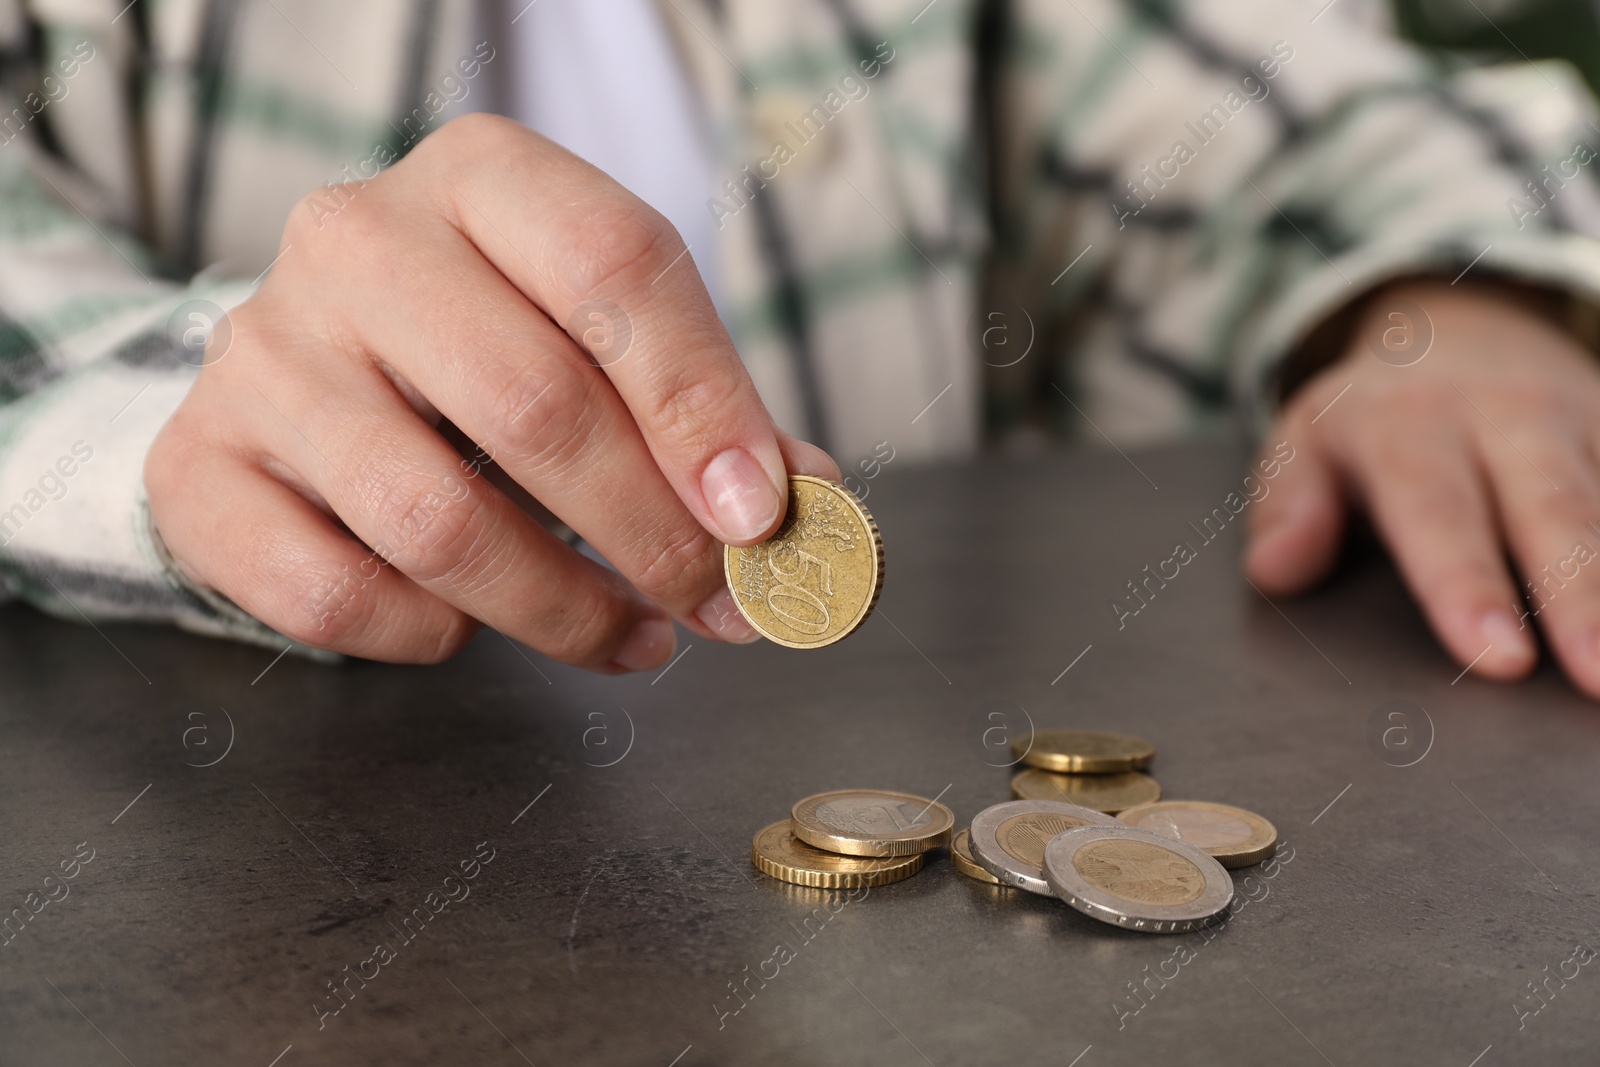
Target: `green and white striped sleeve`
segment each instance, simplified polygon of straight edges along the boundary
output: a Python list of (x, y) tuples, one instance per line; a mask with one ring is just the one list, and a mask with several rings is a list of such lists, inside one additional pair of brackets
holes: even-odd
[[(249, 285), (181, 284), (162, 278), (152, 255), (106, 217), (98, 183), (62, 164), (51, 150), (50, 107), (96, 59), (92, 44), (66, 53), (79, 67), (62, 66), (60, 56), (28, 53), (21, 35), (12, 32), (0, 53), (5, 92), (0, 113), (0, 598), (20, 598), (62, 617), (164, 621), (199, 631), (266, 643), (281, 639), (223, 598), (191, 585), (171, 563), (148, 516), (141, 469), (150, 441), (187, 392), (196, 372), (194, 349), (218, 310), (247, 296)], [(17, 30), (13, 12), (0, 11), (0, 21)], [(169, 321), (175, 321), (179, 346), (169, 336)]]
[[(1558, 289), (1594, 302), (1600, 294), (1600, 200), (1590, 172), (1600, 141), (1592, 100), (1574, 71), (1560, 64), (1447, 69), (1393, 38), (1340, 18), (1337, 6), (1242, 0), (1088, 0), (1063, 7), (1040, 0), (1022, 5), (1015, 93), (1038, 141), (1012, 150), (1020, 210), (1008, 223), (1013, 270), (1034, 281), (1041, 302), (1081, 340), (1071, 380), (1087, 411), (1125, 412), (1109, 431), (1135, 440), (1147, 428), (1169, 429), (1176, 415), (1197, 427), (1243, 405), (1259, 424), (1275, 407), (1279, 369), (1315, 327), (1384, 282), (1412, 275), (1506, 277)], [(1087, 245), (1084, 267), (1050, 284), (1062, 265)]]

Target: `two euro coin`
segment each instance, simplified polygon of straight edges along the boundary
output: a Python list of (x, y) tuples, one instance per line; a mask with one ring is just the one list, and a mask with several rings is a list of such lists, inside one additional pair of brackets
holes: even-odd
[(1046, 881), (1054, 893), (1079, 912), (1109, 924), (1148, 933), (1174, 933), (1197, 929), (1220, 919), (1233, 898), (1233, 882), (1219, 862), (1198, 847), (1155, 832), (1121, 824), (1106, 826), (1087, 826), (1065, 832), (1051, 840), (1044, 848), (1043, 867)]
[(1069, 803), (1049, 801), (1018, 800), (990, 806), (975, 817), (970, 830), (971, 849), (975, 862), (1002, 883), (1043, 895), (1054, 895), (1042, 871), (1045, 846), (1062, 832), (1084, 826), (1114, 824), (1115, 820), (1099, 812)]
[[(971, 862), (998, 883), (1046, 896), (1058, 897), (1077, 910), (1100, 921), (1141, 932), (1168, 933), (1194, 929), (1220, 919), (1233, 898), (1233, 882), (1219, 862), (1196, 845), (1155, 832), (1128, 825), (1095, 810), (1059, 801), (1015, 800), (986, 808), (974, 818), (970, 831)], [(952, 849), (952, 863), (965, 874), (975, 876)]]

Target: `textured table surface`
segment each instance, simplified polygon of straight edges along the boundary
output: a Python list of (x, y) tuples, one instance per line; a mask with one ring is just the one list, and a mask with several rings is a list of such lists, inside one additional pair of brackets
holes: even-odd
[[(869, 486), (889, 555), (881, 610), (848, 642), (815, 652), (693, 644), (662, 674), (607, 680), (556, 666), (490, 632), (444, 667), (326, 666), (154, 628), (70, 626), (17, 607), (0, 612), (0, 910), (21, 909), (0, 952), (0, 1065), (635, 1064), (1339, 1064), (1593, 1064), (1600, 1041), (1595, 885), (1600, 869), (1600, 713), (1550, 670), (1515, 688), (1458, 678), (1381, 556), (1360, 552), (1323, 593), (1273, 606), (1238, 576), (1238, 521), (1205, 544), (1191, 527), (1240, 487), (1244, 456), (1227, 445), (1131, 454), (1071, 453), (1023, 463), (887, 470)], [(790, 887), (756, 874), (746, 855), (751, 834), (807, 793), (862, 784), (942, 796), (961, 820), (1008, 796), (1008, 771), (980, 743), (997, 707), (1044, 726), (1118, 727), (1151, 739), (1166, 795), (1237, 802), (1275, 820), (1286, 846), (1273, 872), (1234, 872), (1248, 903), (1213, 936), (1151, 937), (1100, 926), (1057, 902), (970, 882), (937, 853), (921, 875), (860, 897)], [(1111, 602), (1185, 540), (1197, 555), (1121, 630)]]

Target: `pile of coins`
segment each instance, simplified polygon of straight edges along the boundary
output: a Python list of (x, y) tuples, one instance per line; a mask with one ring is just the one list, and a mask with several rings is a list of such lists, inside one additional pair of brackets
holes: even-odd
[[(875, 790), (843, 790), (811, 796), (794, 805), (790, 818), (765, 826), (752, 840), (752, 861), (759, 870), (782, 881), (829, 890), (874, 887), (904, 880), (923, 868), (927, 853), (949, 843), (952, 866), (972, 879), (1056, 897), (1100, 921), (1148, 932), (1179, 932), (1214, 922), (1232, 901), (1233, 883), (1224, 868), (1255, 864), (1270, 856), (1278, 836), (1270, 821), (1242, 809), (1202, 802), (1160, 800), (1160, 785), (1144, 771), (1154, 758), (1154, 747), (1140, 738), (1094, 731), (1052, 729), (1013, 743), (1013, 757), (1025, 768), (1012, 779), (1013, 801), (988, 807), (952, 839), (954, 814), (941, 803), (908, 794)], [(791, 475), (786, 517), (771, 539), (757, 546), (725, 547), (724, 572), (739, 611), (759, 634), (790, 648), (817, 648), (837, 642), (858, 629), (872, 611), (883, 588), (884, 550), (877, 524), (858, 498), (838, 482)]]
[(1225, 868), (1257, 864), (1271, 855), (1278, 835), (1269, 821), (1245, 809), (1199, 801), (1160, 801), (1160, 785), (1144, 771), (1155, 757), (1148, 741), (1120, 734), (1053, 729), (1014, 742), (1012, 755), (1026, 767), (1011, 781), (1015, 800), (986, 808), (951, 843), (952, 865), (976, 880), (1061, 898), (1080, 912), (1110, 924), (1151, 933), (1183, 932), (1217, 921), (1233, 899), (1233, 884)]
[(1059, 898), (1086, 915), (1117, 926), (1150, 933), (1183, 932), (1218, 920), (1233, 900), (1233, 883), (1225, 868), (1254, 865), (1271, 856), (1278, 836), (1270, 821), (1244, 809), (1201, 801), (1160, 801), (1160, 787), (1144, 770), (1155, 756), (1153, 746), (1140, 739), (1101, 731), (1045, 731), (1015, 745), (1014, 755), (1027, 767), (1012, 780), (1014, 800), (987, 807), (953, 838), (954, 815), (944, 805), (908, 794), (871, 790), (848, 790), (815, 795), (796, 804), (790, 818), (762, 829), (751, 844), (755, 867), (786, 882), (826, 888), (877, 886), (905, 879), (922, 868), (928, 851), (947, 843), (955, 870), (977, 881)]
[(1012, 742), (1012, 756), (1026, 768), (1012, 779), (1012, 793), (1017, 799), (1062, 801), (1110, 814), (1160, 799), (1160, 785), (1144, 771), (1154, 757), (1154, 746), (1142, 739), (1120, 734), (1079, 730), (1048, 730)]
[(765, 875), (803, 886), (846, 889), (881, 886), (906, 879), (922, 869), (928, 852), (949, 843), (956, 818), (947, 806), (910, 794), (877, 790), (840, 790), (807, 797), (793, 806), (791, 817), (764, 827), (752, 840), (752, 861)]

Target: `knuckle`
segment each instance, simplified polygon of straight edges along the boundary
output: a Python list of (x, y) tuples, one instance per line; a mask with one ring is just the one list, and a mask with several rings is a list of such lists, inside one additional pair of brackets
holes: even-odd
[[(368, 187), (380, 178), (365, 182), (324, 185), (308, 193), (297, 202), (286, 223), (279, 251), (286, 253), (292, 248), (303, 249), (305, 255), (314, 260), (319, 249), (335, 261), (340, 261), (362, 249), (374, 246), (381, 238), (388, 224), (386, 213), (379, 202), (381, 198)], [(298, 256), (286, 255), (278, 267), (293, 267)]]
[(507, 139), (526, 134), (526, 129), (508, 118), (483, 112), (473, 112), (453, 118), (421, 140), (413, 155), (430, 162), (434, 156), (439, 156), (455, 165), (472, 162), (481, 152), (490, 151)]
[(606, 295), (623, 295), (643, 291), (681, 249), (682, 239), (666, 219), (643, 203), (630, 197), (598, 206), (588, 202), (569, 220), (573, 223), (560, 231), (573, 235), (566, 243), (564, 259), (569, 287), (582, 299)]
[(286, 220), (280, 251), (295, 245), (310, 246), (313, 238), (325, 231), (330, 221), (341, 213), (345, 207), (351, 207), (361, 199), (359, 186), (335, 183), (328, 183), (310, 190), (297, 201)]
[(371, 511), (387, 539), (385, 555), (411, 578), (423, 582), (454, 579), (477, 556), (475, 543), (482, 532), (483, 500), (451, 472), (441, 479), (432, 479), (419, 486), (414, 479), (398, 478), (381, 490)]
[(183, 407), (181, 406), (158, 432), (147, 452), (143, 467), (143, 477), (146, 494), (153, 510), (160, 511), (169, 502), (179, 497), (188, 479), (187, 472), (193, 469), (198, 443)]
[(552, 599), (538, 626), (541, 635), (537, 647), (559, 661), (582, 666), (600, 665), (607, 662), (626, 636), (633, 614), (621, 596), (603, 586), (596, 585), (585, 594)]
[[(277, 618), (263, 619), (287, 637), (306, 646), (347, 651), (361, 645), (372, 622), (371, 604), (375, 597), (362, 594), (367, 582), (348, 567), (325, 560), (304, 560), (283, 571), (280, 559), (277, 568), (282, 571), (271, 583), (280, 590), (280, 610)], [(269, 574), (272, 570), (258, 569), (254, 573)]]
[(657, 433), (675, 440), (691, 441), (705, 437), (704, 423), (709, 419), (717, 420), (719, 412), (727, 412), (736, 407), (741, 397), (741, 382), (732, 375), (709, 377), (691, 377), (682, 367), (665, 367), (649, 392), (650, 400), (642, 414), (649, 427)]
[(494, 391), (489, 408), (489, 424), (515, 465), (541, 474), (556, 474), (582, 457), (594, 426), (598, 423), (597, 398), (598, 376), (550, 359), (540, 371), (530, 367), (514, 371)]
[(380, 568), (368, 573), (366, 562), (353, 566), (325, 560), (301, 560), (284, 571), (280, 558), (273, 569), (280, 571), (271, 584), (280, 590), (277, 610), (262, 618), (285, 636), (304, 645), (354, 654), (403, 659), (408, 662), (437, 663), (454, 656), (476, 632), (477, 622), (455, 608), (439, 612), (401, 610), (379, 585), (386, 580)]
[(1380, 411), (1379, 416), (1340, 439), (1340, 448), (1349, 458), (1357, 477), (1369, 485), (1406, 484), (1433, 473), (1437, 462), (1433, 454), (1415, 447), (1416, 430), (1403, 419), (1384, 415)]
[(442, 625), (437, 627), (427, 636), (431, 641), (414, 657), (414, 661), (421, 664), (437, 664), (452, 658), (467, 644), (480, 628), (480, 624), (464, 613), (457, 611)]
[[(1569, 474), (1557, 474), (1558, 478), (1568, 483), (1565, 490), (1552, 487), (1540, 474), (1531, 470), (1527, 472), (1530, 499), (1540, 520), (1550, 527), (1550, 535), (1559, 543), (1579, 535), (1594, 518), (1593, 498), (1586, 494), (1571, 492), (1572, 480)], [(1542, 471), (1565, 471), (1568, 464), (1556, 456), (1536, 456), (1534, 461)]]
[(1433, 419), (1456, 416), (1461, 397), (1446, 383), (1422, 376), (1413, 376), (1391, 384), (1383, 391), (1380, 405), (1397, 417)]
[(1556, 412), (1566, 409), (1570, 402), (1570, 389), (1566, 379), (1557, 375), (1531, 373), (1512, 376), (1509, 381), (1496, 382), (1494, 397), (1513, 417), (1528, 421), (1543, 421)]
[(363, 653), (387, 660), (419, 664), (436, 664), (452, 658), (476, 634), (480, 624), (465, 613), (439, 601), (414, 611), (387, 611), (375, 620), (374, 630), (364, 640)]
[(691, 522), (664, 536), (652, 536), (652, 547), (642, 554), (630, 575), (636, 588), (653, 600), (669, 605), (684, 605), (692, 609), (703, 598), (715, 555), (715, 542), (705, 530)]
[[(273, 319), (273, 313), (264, 306), (271, 298), (264, 294), (265, 282), (262, 289), (257, 291), (248, 298), (226, 312), (228, 323), (232, 333), (229, 350), (236, 353), (240, 348), (259, 345), (268, 325)], [(206, 362), (200, 369), (201, 376), (220, 368), (231, 361)]]
[(179, 408), (219, 426), (219, 437), (233, 441), (240, 436), (239, 428), (228, 426), (228, 415), (240, 389), (249, 390), (243, 383), (250, 373), (247, 368), (258, 367), (276, 355), (279, 347), (271, 338), (270, 330), (283, 331), (283, 316), (274, 317), (266, 306), (269, 298), (259, 294), (226, 312), (227, 326), (226, 345), (214, 359), (209, 354), (198, 369), (195, 382)]
[(296, 245), (309, 246), (312, 238), (321, 228), (321, 214), (324, 204), (322, 199), (323, 187), (318, 187), (299, 198), (289, 211), (285, 221), (279, 245), (279, 254)]
[(245, 395), (255, 397), (251, 387), (256, 374), (264, 374), (269, 380), (289, 373), (287, 357), (292, 350), (292, 344), (284, 344), (284, 316), (272, 308), (279, 298), (260, 292), (227, 313), (232, 334), (227, 359), (209, 361), (200, 368), (197, 382), (184, 403), (207, 406), (227, 402), (230, 390), (242, 390)]
[(1371, 480), (1381, 479), (1386, 486), (1402, 491), (1413, 501), (1424, 496), (1428, 503), (1443, 506), (1462, 503), (1470, 491), (1463, 481), (1464, 457), (1441, 455), (1432, 450), (1417, 447), (1417, 435), (1404, 426), (1394, 424), (1373, 429), (1362, 443), (1360, 454), (1365, 461), (1364, 475)]

